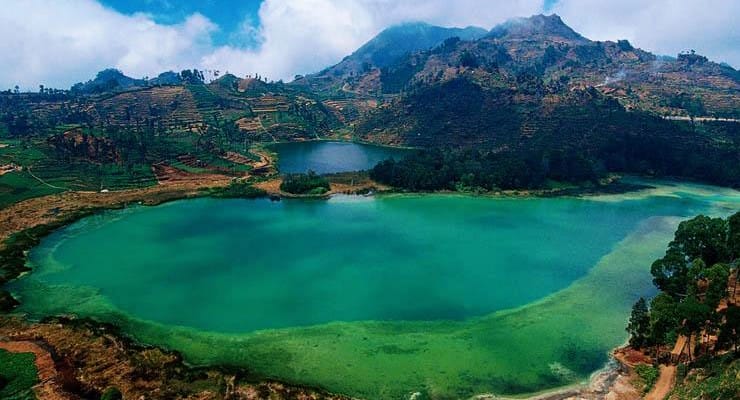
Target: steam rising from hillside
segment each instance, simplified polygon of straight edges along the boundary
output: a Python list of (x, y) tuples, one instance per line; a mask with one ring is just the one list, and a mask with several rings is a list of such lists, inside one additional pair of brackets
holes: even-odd
[(596, 86), (604, 86), (622, 81), (623, 80), (624, 80), (627, 75), (626, 70), (622, 69), (615, 74), (611, 76), (607, 76), (602, 84)]

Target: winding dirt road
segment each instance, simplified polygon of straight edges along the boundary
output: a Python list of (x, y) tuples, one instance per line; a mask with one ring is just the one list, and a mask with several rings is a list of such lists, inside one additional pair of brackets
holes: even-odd
[(660, 375), (653, 389), (645, 396), (645, 400), (664, 400), (671, 390), (675, 381), (676, 370), (676, 366), (670, 365), (660, 365)]

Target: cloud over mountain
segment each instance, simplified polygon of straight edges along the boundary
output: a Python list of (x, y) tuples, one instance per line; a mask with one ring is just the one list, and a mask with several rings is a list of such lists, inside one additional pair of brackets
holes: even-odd
[(211, 48), (209, 33), (217, 27), (201, 14), (193, 14), (177, 25), (160, 25), (144, 14), (127, 16), (106, 8), (93, 0), (79, 0), (64, 2), (49, 0), (21, 0), (4, 2), (0, 18), (0, 52), (3, 60), (0, 64), (0, 87), (7, 88), (17, 84), (25, 88), (32, 88), (39, 84), (44, 84), (62, 87), (93, 76), (95, 72), (106, 67), (116, 67), (133, 76), (142, 76), (192, 63)]
[[(0, 88), (9, 88), (16, 84), (29, 89), (41, 84), (62, 87), (87, 79), (103, 68), (115, 67), (134, 77), (152, 76), (164, 70), (191, 68), (227, 70), (237, 74), (258, 73), (271, 79), (290, 79), (294, 74), (314, 72), (340, 60), (389, 25), (409, 21), (421, 21), (444, 26), (478, 25), (487, 29), (511, 17), (535, 14), (545, 10), (544, 0), (515, 0), (504, 4), (481, 0), (304, 0), (264, 0), (257, 16), (245, 16), (238, 32), (229, 32), (235, 37), (255, 38), (256, 42), (238, 46), (215, 46), (210, 37), (221, 28), (213, 21), (195, 12), (176, 25), (159, 24), (147, 14), (126, 15), (103, 6), (95, 0), (9, 0), (4, 2), (0, 20), (0, 48), (4, 62), (0, 64)], [(645, 3), (634, 0), (607, 2), (592, 2), (584, 0), (560, 0), (551, 8), (580, 33), (595, 39), (628, 38), (636, 45), (655, 52), (672, 54), (686, 48), (694, 48), (712, 58), (737, 65), (740, 61), (738, 30), (731, 22), (740, 15), (740, 5), (732, 0), (689, 1), (674, 2), (666, 0)]]
[(740, 64), (740, 29), (737, 24), (740, 17), (740, 2), (733, 0), (680, 0), (653, 0), (649, 1), (635, 0), (603, 1), (579, 0), (559, 0), (550, 11), (557, 13), (572, 27), (581, 34), (594, 40), (605, 40), (628, 39), (634, 45), (658, 54), (675, 55), (681, 51), (693, 49), (717, 62), (727, 62), (737, 68)]

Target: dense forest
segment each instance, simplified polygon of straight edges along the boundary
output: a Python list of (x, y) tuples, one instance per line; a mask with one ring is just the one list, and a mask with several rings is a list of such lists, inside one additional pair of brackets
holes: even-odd
[(471, 147), (441, 147), (417, 151), (401, 160), (390, 159), (377, 164), (371, 171), (371, 177), (381, 183), (407, 190), (483, 190), (532, 189), (543, 188), (549, 181), (566, 182), (578, 184), (596, 183), (610, 172), (638, 174), (661, 177), (686, 177), (730, 187), (740, 187), (740, 152), (731, 148), (739, 144), (731, 144), (726, 147), (687, 148), (683, 145), (671, 144), (669, 137), (648, 137), (636, 135), (610, 139), (602, 150), (590, 152), (584, 149), (571, 146), (553, 146), (549, 148), (529, 148), (494, 150)]
[[(515, 90), (486, 90), (470, 78), (459, 78), (453, 81), (420, 89), (404, 95), (394, 107), (387, 107), (374, 112), (357, 127), (359, 135), (381, 138), (384, 130), (394, 131), (411, 145), (427, 149), (442, 149), (443, 156), (436, 150), (398, 165), (390, 163), (378, 168), (375, 175), (383, 182), (408, 189), (428, 189), (451, 188), (467, 174), (475, 175), (475, 185), (487, 188), (538, 187), (547, 179), (574, 182), (592, 180), (608, 172), (622, 172), (667, 177), (683, 177), (731, 187), (740, 187), (740, 124), (716, 122), (693, 123), (669, 121), (642, 111), (628, 111), (616, 100), (602, 95), (594, 89), (576, 90), (564, 96), (555, 104), (542, 104), (543, 98), (525, 85)], [(420, 170), (439, 171), (448, 175), (437, 178), (437, 182), (409, 182), (425, 173)], [(513, 104), (512, 97), (532, 95), (526, 104)], [(542, 84), (541, 79), (530, 76), (527, 81), (536, 87)], [(518, 171), (511, 158), (516, 158), (519, 165), (526, 165), (529, 171)], [(509, 180), (495, 177), (505, 171), (513, 173)], [(461, 157), (460, 163), (450, 159), (457, 156)], [(464, 160), (476, 160), (465, 165)]]
[(370, 175), (376, 181), (396, 187), (414, 191), (453, 190), (487, 190), (537, 188), (543, 187), (549, 179), (582, 183), (587, 182), (594, 182), (604, 175), (604, 167), (574, 151), (553, 151), (548, 153), (532, 152), (495, 152), (488, 150), (447, 148), (424, 151), (418, 151), (399, 161), (391, 159), (379, 163), (371, 170)]

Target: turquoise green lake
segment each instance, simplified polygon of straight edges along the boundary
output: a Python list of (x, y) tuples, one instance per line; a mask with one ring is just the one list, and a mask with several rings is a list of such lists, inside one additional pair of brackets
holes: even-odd
[(28, 256), (34, 271), (13, 283), (10, 289), (21, 297), (21, 311), (36, 317), (69, 313), (115, 323), (140, 341), (178, 350), (193, 364), (225, 364), (246, 367), (257, 374), (367, 398), (409, 398), (415, 391), (439, 399), (469, 397), (479, 393), (525, 394), (580, 382), (606, 364), (609, 350), (626, 339), (624, 327), (629, 308), (638, 297), (654, 294), (649, 273), (650, 262), (661, 255), (680, 219), (702, 213), (725, 215), (740, 208), (740, 193), (730, 190), (692, 185), (663, 184), (655, 189), (626, 195), (583, 198), (488, 198), (446, 195), (364, 197), (342, 196), (325, 201), (292, 201), (199, 199), (109, 212), (86, 218), (48, 236)]

